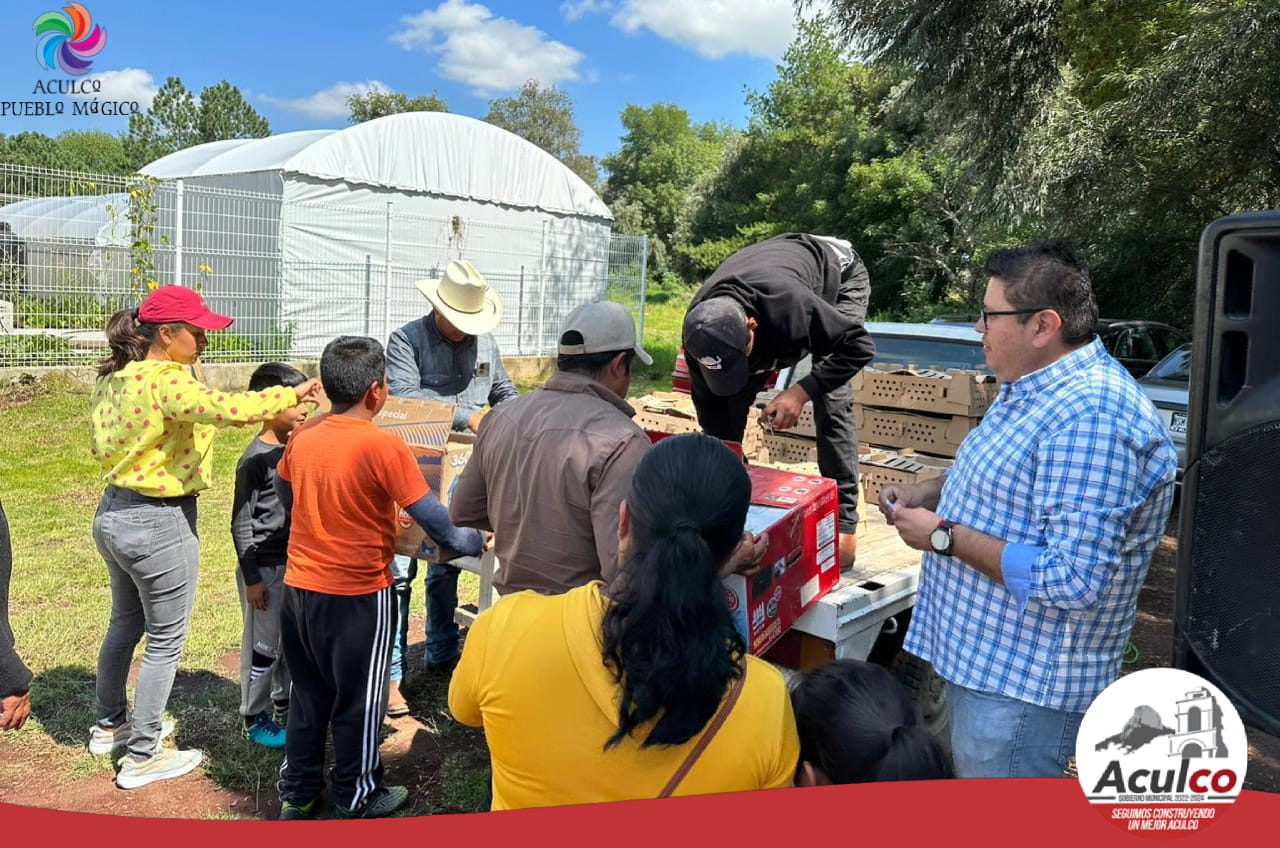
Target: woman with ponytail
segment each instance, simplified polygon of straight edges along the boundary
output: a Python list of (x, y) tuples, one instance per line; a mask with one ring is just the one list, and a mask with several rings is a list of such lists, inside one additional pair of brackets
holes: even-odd
[[(128, 790), (188, 773), (202, 761), (200, 751), (165, 749), (161, 743), (173, 726), (162, 720), (186, 634), (198, 577), (199, 545), (196, 529), (196, 495), (210, 484), (212, 438), (217, 427), (261, 422), (315, 394), (319, 382), (311, 379), (294, 388), (276, 387), (249, 393), (220, 392), (197, 381), (188, 370), (207, 346), (206, 331), (226, 329), (234, 319), (211, 312), (197, 292), (176, 285), (154, 289), (137, 309), (114, 313), (106, 328), (111, 354), (100, 366), (91, 402), (92, 452), (107, 484), (93, 523), (93, 535), (110, 577), (113, 608), (97, 667), (97, 720), (90, 732), (89, 751), (100, 756), (127, 745), (116, 783)], [(135, 648), (145, 632), (147, 643), (137, 681), (133, 713), (128, 710), (126, 683)]]
[(945, 779), (954, 777), (951, 761), (937, 739), (918, 723), (914, 705), (904, 687), (882, 666), (845, 659), (808, 671), (791, 694), (802, 748), (795, 783), (802, 786), (909, 780)]
[(661, 440), (639, 463), (619, 513), (619, 575), (609, 587), (598, 580), (555, 597), (526, 592), (508, 596), (479, 616), (469, 633), (449, 690), (449, 708), (461, 723), (484, 728), (493, 766), (493, 809), (504, 809), (790, 787), (798, 759), (798, 742), (786, 686), (779, 672), (747, 652), (732, 620), (721, 578), (735, 563), (751, 559), (751, 538), (742, 536), (750, 498), (750, 481), (739, 459), (719, 441), (698, 433)]

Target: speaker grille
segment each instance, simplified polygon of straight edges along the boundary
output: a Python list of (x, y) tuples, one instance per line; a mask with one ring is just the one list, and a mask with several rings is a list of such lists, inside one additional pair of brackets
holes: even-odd
[(1191, 557), (1192, 567), (1186, 609), (1186, 637), (1208, 672), (1259, 711), (1269, 715), (1280, 715), (1280, 516), (1275, 512), (1276, 490), (1280, 483), (1280, 422), (1270, 422), (1227, 438), (1203, 454), (1199, 463)]

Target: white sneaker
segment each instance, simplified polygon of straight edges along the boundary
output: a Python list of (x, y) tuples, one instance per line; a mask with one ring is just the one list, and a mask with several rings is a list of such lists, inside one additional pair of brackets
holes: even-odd
[(179, 777), (193, 771), (202, 762), (203, 754), (199, 749), (181, 750), (161, 748), (148, 759), (140, 761), (128, 755), (121, 762), (121, 767), (116, 778), (117, 786), (122, 789), (136, 789), (155, 782)]
[[(91, 729), (88, 745), (88, 752), (95, 756), (101, 756), (109, 754), (128, 743), (132, 733), (132, 721), (112, 727), (105, 727), (95, 724)], [(172, 720), (163, 720), (160, 737), (157, 743), (157, 747), (173, 732), (175, 725)]]

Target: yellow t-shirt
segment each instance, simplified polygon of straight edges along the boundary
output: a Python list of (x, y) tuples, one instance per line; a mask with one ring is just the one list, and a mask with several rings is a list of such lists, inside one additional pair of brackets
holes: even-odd
[[(599, 630), (606, 605), (599, 580), (553, 597), (526, 591), (506, 597), (475, 620), (449, 689), (449, 707), (459, 722), (484, 728), (493, 766), (493, 806), (494, 810), (651, 798), (657, 797), (702, 734), (677, 747), (640, 748), (646, 729), (606, 751), (603, 744), (617, 729), (617, 706), (621, 691), (603, 662)], [(791, 787), (799, 754), (799, 742), (787, 688), (780, 673), (762, 660), (748, 656), (743, 692), (720, 730), (675, 791), (676, 796)]]
[(212, 462), (210, 452), (216, 427), (263, 422), (299, 402), (293, 388), (276, 387), (260, 392), (222, 392), (198, 382), (185, 367), (173, 361), (143, 360), (129, 363), (122, 369), (96, 382), (91, 399), (91, 449), (106, 482), (153, 497), (175, 497), (206, 489), (211, 481)]

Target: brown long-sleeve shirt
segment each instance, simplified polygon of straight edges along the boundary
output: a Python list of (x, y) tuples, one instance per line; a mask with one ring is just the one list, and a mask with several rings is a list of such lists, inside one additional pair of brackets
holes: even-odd
[(490, 412), (483, 420), (470, 461), (451, 495), (450, 512), (454, 524), (493, 531), (500, 568), (493, 583), (502, 593), (531, 589), (552, 595), (603, 577), (608, 583), (616, 572), (618, 513), (636, 467), (651, 445), (647, 435), (631, 419), (635, 412), (624, 400), (598, 382), (576, 374), (560, 372), (550, 378), (543, 388), (508, 402)]

